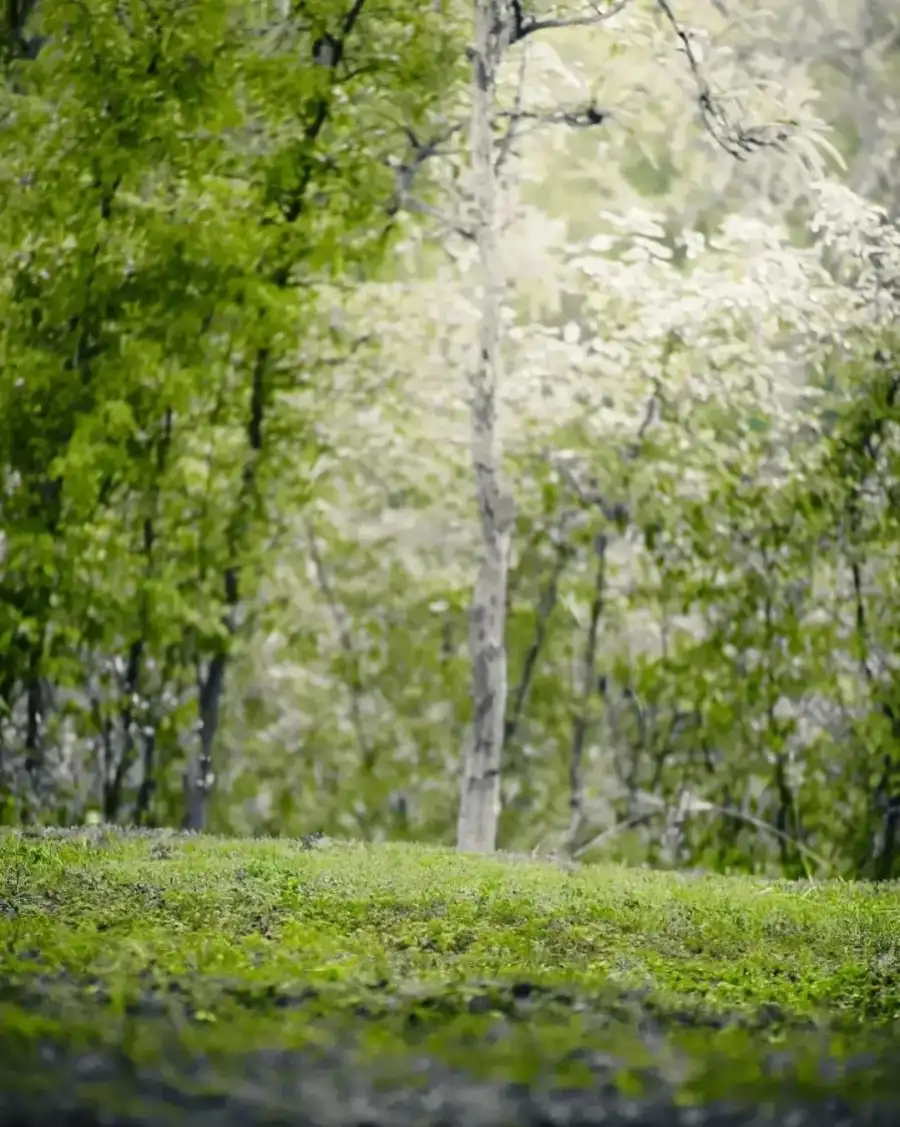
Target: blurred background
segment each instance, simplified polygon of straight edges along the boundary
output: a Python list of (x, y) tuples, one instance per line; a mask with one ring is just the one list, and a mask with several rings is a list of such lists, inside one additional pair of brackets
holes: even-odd
[[(394, 0), (377, 11), (348, 3), (251, 0), (17, 0), (4, 18), (0, 134), (0, 823), (181, 825), (226, 834), (305, 834), (454, 842), (461, 758), (471, 723), (468, 621), (480, 534), (469, 451), (468, 388), (481, 299), (468, 219), (469, 4)], [(503, 75), (497, 151), (513, 114), (520, 127), (504, 156), (497, 233), (507, 274), (501, 420), (505, 471), (517, 505), (508, 601), (509, 680), (499, 846), (663, 866), (871, 879), (900, 877), (900, 12), (891, 0), (773, 0), (764, 7), (691, 0), (668, 6), (635, 0), (601, 25), (550, 28), (509, 49)], [(526, 11), (551, 22), (575, 11), (537, 3)]]

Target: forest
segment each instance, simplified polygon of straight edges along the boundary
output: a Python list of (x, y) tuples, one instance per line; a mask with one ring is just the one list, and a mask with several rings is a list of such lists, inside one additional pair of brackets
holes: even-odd
[(619, 0), (585, 4), (519, 0), (12, 0), (0, 28), (0, 825), (181, 827), (218, 833), (428, 843), (737, 874), (887, 880), (900, 874), (900, 15), (892, 0), (771, 0), (765, 7), (724, 0)]

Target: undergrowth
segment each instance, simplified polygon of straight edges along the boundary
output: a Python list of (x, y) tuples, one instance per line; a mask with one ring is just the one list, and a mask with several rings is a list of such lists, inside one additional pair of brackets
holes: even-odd
[(597, 865), (564, 871), (550, 862), (474, 857), (425, 846), (274, 840), (229, 840), (193, 835), (102, 831), (4, 831), (0, 837), (0, 1026), (13, 1049), (4, 1062), (21, 1067), (40, 1043), (82, 1047), (125, 1045), (134, 1062), (148, 1061), (173, 1037), (183, 1053), (227, 1054), (274, 1046), (308, 1050), (351, 1041), (359, 1060), (409, 1083), (411, 1054), (426, 1053), (483, 1075), (527, 1081), (544, 1072), (570, 1084), (585, 1078), (585, 1052), (616, 1054), (622, 1084), (663, 1061), (689, 1097), (772, 1083), (763, 1056), (788, 1041), (796, 1051), (795, 1083), (820, 1085), (823, 1037), (840, 1060), (867, 1040), (892, 1036), (900, 1015), (900, 887), (891, 885), (767, 881), (740, 877), (699, 877)]

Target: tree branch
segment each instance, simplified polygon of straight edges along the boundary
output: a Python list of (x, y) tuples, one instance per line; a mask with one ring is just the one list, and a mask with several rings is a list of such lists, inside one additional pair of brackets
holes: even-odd
[(510, 43), (516, 43), (535, 33), (543, 31), (600, 25), (625, 9), (633, 0), (615, 0), (603, 11), (597, 3), (588, 3), (589, 13), (565, 18), (534, 19), (526, 17), (522, 8), (522, 0), (512, 0), (510, 5), (513, 16), (513, 26)]
[(333, 591), (311, 522), (306, 518), (304, 522), (310, 553), (319, 587), (325, 599), (336, 627), (341, 648), (350, 666), (349, 682), (351, 717), (364, 771), (371, 772), (375, 762), (375, 753), (366, 735), (360, 703), (363, 691), (358, 658), (346, 616)]
[(775, 128), (760, 126), (746, 128), (732, 122), (715, 97), (707, 80), (704, 76), (692, 44), (690, 35), (679, 22), (675, 15), (669, 0), (656, 0), (657, 5), (680, 43), (684, 51), (697, 88), (697, 100), (704, 126), (712, 138), (727, 152), (736, 159), (743, 160), (757, 150), (767, 147), (776, 147), (787, 141), (790, 132), (784, 127)]
[(512, 710), (505, 720), (503, 745), (507, 747), (515, 737), (520, 723), (538, 659), (546, 637), (547, 624), (557, 602), (559, 581), (573, 554), (563, 532), (562, 537), (556, 548), (556, 555), (550, 576), (541, 594), (534, 634), (526, 655), (521, 676), (515, 691)]

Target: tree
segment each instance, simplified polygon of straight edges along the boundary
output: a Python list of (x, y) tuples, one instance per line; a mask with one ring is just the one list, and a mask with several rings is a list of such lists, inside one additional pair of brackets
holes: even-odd
[[(295, 98), (274, 80), (294, 66), (297, 49), (273, 7), (246, 37), (238, 3), (228, 50), (254, 96), (222, 130), (233, 71), (206, 73), (204, 96), (137, 92), (128, 38), (139, 55), (153, 35), (130, 34), (107, 50), (126, 78), (84, 59), (59, 73), (67, 129), (85, 113), (79, 144), (60, 156), (38, 82), (50, 83), (54, 55), (20, 52), (11, 73), (1, 237), (10, 267), (2, 293), (3, 561), (0, 802), (9, 817), (182, 819), (185, 764), (202, 780), (199, 690), (218, 652), (226, 656), (204, 816), (220, 831), (455, 839), (460, 749), (474, 726), (468, 629), (484, 528), (472, 504), (472, 377), (483, 308), (471, 155), (471, 85), (443, 83), (463, 71), (467, 19), (460, 18), (432, 110), (400, 92), (360, 119), (362, 74), (347, 118), (322, 127), (314, 184), (357, 200), (351, 167), (377, 200), (360, 228), (323, 196), (293, 221), (300, 266), (285, 288), (266, 286), (263, 256), (278, 249), (277, 204), (294, 168), (284, 106), (306, 121), (309, 89)], [(659, 5), (633, 3), (592, 28), (558, 27), (509, 46), (495, 84), (495, 251), (502, 268), (501, 379), (494, 384), (496, 468), (516, 500), (504, 613), (509, 689), (503, 722), (498, 842), (516, 850), (556, 844), (579, 855), (788, 874), (812, 871), (878, 876), (896, 869), (894, 530), (892, 224), (842, 187), (813, 105), (834, 124), (836, 149), (853, 155), (842, 120), (845, 95), (818, 70), (833, 41), (787, 34), (795, 6), (735, 26), (699, 0), (678, 6), (704, 80), (753, 137), (752, 121), (791, 121), (789, 144), (760, 148), (746, 165), (696, 123), (697, 78)], [(87, 83), (132, 92), (134, 138), (116, 139), (126, 173), (104, 219), (89, 157), (105, 166)], [(260, 455), (250, 458), (254, 349), (270, 344)], [(223, 576), (233, 559), (240, 574), (231, 632)], [(258, 227), (264, 183), (277, 222)], [(371, 38), (347, 48), (384, 61)], [(90, 349), (75, 356), (77, 311)], [(347, 261), (352, 229), (369, 249)], [(448, 6), (426, 14), (450, 34)], [(323, 265), (311, 252), (324, 232)]]
[[(502, 488), (496, 427), (497, 389), (500, 380), (501, 324), (504, 299), (504, 270), (498, 247), (497, 171), (514, 144), (523, 120), (535, 116), (588, 127), (602, 125), (606, 114), (592, 102), (573, 112), (537, 115), (521, 106), (521, 90), (512, 110), (500, 110), (496, 96), (506, 50), (539, 31), (596, 26), (623, 11), (627, 3), (613, 3), (603, 11), (594, 3), (574, 15), (537, 16), (521, 0), (476, 0), (474, 25), (471, 148), (473, 220), (469, 233), (478, 248), (481, 289), (481, 318), (471, 389), (472, 455), (482, 533), (482, 555), (472, 603), (471, 652), (473, 684), (473, 733), (464, 755), (458, 837), (459, 849), (491, 852), (495, 847), (500, 806), (500, 772), (507, 699), (505, 627), (510, 540), (514, 518), (513, 498)], [(786, 129), (774, 134), (733, 123), (714, 95), (701, 70), (690, 33), (679, 24), (667, 0), (657, 0), (656, 6), (678, 39), (697, 84), (699, 110), (708, 133), (736, 157), (742, 157), (763, 146), (788, 139)], [(503, 117), (507, 125), (498, 147), (494, 143), (494, 130)]]
[[(515, 207), (501, 194), (502, 248), (515, 282), (505, 308), (508, 380), (498, 388), (507, 478), (516, 482), (518, 510), (506, 632), (512, 689), (504, 725), (503, 843), (529, 849), (566, 820), (567, 753), (584, 721), (582, 848), (608, 819), (642, 818), (633, 855), (658, 860), (656, 829), (669, 817), (679, 850), (722, 846), (727, 863), (768, 865), (771, 855), (754, 839), (778, 833), (733, 816), (723, 824), (710, 818), (711, 802), (727, 790), (752, 804), (745, 816), (765, 826), (781, 817), (767, 739), (785, 741), (784, 720), (771, 721), (740, 694), (749, 677), (720, 648), (761, 641), (757, 550), (724, 554), (730, 528), (740, 538), (761, 536), (757, 502), (732, 494), (734, 467), (764, 465), (767, 448), (813, 412), (813, 401), (798, 393), (798, 376), (821, 366), (834, 343), (870, 316), (850, 312), (857, 299), (824, 269), (819, 249), (797, 246), (797, 226), (778, 225), (765, 200), (711, 221), (685, 204), (685, 195), (721, 175), (710, 152), (697, 143), (684, 178), (657, 204), (642, 204), (626, 191), (588, 226), (582, 213), (576, 238), (546, 217), (546, 204)], [(404, 284), (363, 287), (364, 325), (382, 342), (375, 363), (385, 393), (365, 415), (364, 437), (346, 417), (333, 431), (341, 456), (343, 486), (318, 523), (332, 591), (351, 625), (356, 669), (363, 669), (360, 707), (370, 740), (391, 749), (353, 790), (317, 791), (312, 769), (289, 767), (312, 790), (303, 807), (328, 792), (328, 817), (350, 826), (378, 835), (393, 826), (380, 804), (387, 784), (409, 795), (409, 833), (451, 835), (439, 812), (451, 792), (440, 771), (452, 769), (460, 726), (471, 722), (469, 703), (457, 699), (460, 663), (451, 637), (466, 615), (463, 569), (476, 565), (481, 529), (465, 520), (464, 399), (480, 312), (473, 248), (464, 207), (444, 223), (459, 235), (443, 244), (450, 262), (421, 271), (425, 232), (408, 244)], [(358, 758), (350, 745), (336, 752), (349, 713), (348, 694), (333, 697), (327, 726), (308, 753), (320, 773), (350, 774)], [(606, 585), (594, 657), (609, 691), (599, 695), (586, 677), (600, 534), (608, 539)], [(307, 666), (290, 680), (305, 704), (277, 714), (308, 733), (303, 711), (323, 715)], [(789, 634), (793, 577), (771, 602), (787, 614), (775, 624), (769, 668), (781, 679), (786, 668), (776, 651)], [(620, 133), (609, 130), (613, 144), (589, 167), (589, 183), (617, 182)], [(747, 634), (698, 644), (690, 633), (701, 619), (733, 621)], [(723, 565), (742, 577), (731, 601), (711, 585)], [(544, 151), (522, 170), (543, 177), (539, 159), (556, 161), (553, 184), (565, 176), (561, 158)], [(808, 629), (809, 684), (826, 638)], [(714, 670), (716, 693), (700, 726), (695, 709)], [(793, 793), (799, 752), (782, 747), (785, 780)], [(315, 665), (324, 684), (344, 665), (336, 652), (335, 663)], [(638, 48), (622, 65), (644, 82)], [(544, 55), (536, 87), (559, 65)], [(656, 105), (658, 117), (678, 121), (673, 107)], [(300, 583), (297, 596), (307, 607), (315, 595)], [(813, 165), (805, 181), (808, 194), (821, 169)], [(708, 811), (687, 826), (684, 811)], [(273, 722), (267, 748), (282, 729)], [(391, 634), (390, 659), (380, 640)]]
[[(3, 298), (4, 519), (7, 528), (4, 704), (13, 722), (26, 695), (25, 770), (36, 779), (53, 683), (76, 692), (101, 748), (105, 813), (116, 816), (125, 777), (143, 760), (142, 796), (166, 775), (159, 760), (161, 726), (172, 721), (170, 754), (184, 762), (185, 823), (203, 828), (228, 665), (252, 585), (272, 474), (291, 456), (293, 503), (306, 501), (304, 475), (318, 455), (312, 416), (294, 406), (306, 383), (293, 342), (316, 334), (322, 299), (342, 277), (373, 270), (397, 234), (390, 162), (404, 158), (406, 128), (421, 128), (456, 81), (455, 24), (413, 2), (374, 16), (364, 2), (319, 5), (310, 24), (273, 3), (131, 5), (126, 15), (112, 0), (13, 7), (8, 32), (2, 238), (5, 260), (13, 264)], [(101, 671), (122, 668), (116, 703), (103, 699)], [(196, 741), (184, 729), (181, 707), (186, 685), (194, 702)], [(179, 716), (165, 716), (164, 699), (179, 703)], [(72, 645), (82, 648), (81, 668), (70, 659)]]
[(505, 618), (510, 541), (514, 519), (512, 497), (502, 488), (496, 426), (497, 386), (501, 378), (501, 323), (504, 295), (504, 265), (498, 252), (497, 195), (493, 133), (496, 110), (495, 101), (499, 67), (513, 31), (507, 6), (495, 0), (475, 4), (471, 138), (474, 213), (473, 234), (478, 250), (482, 296), (479, 334), (471, 386), (472, 461), (482, 533), (482, 552), (471, 611), (471, 649), (473, 696), (473, 733), (464, 761), (457, 840), (459, 849), (491, 853), (495, 847), (500, 804), (500, 762), (507, 693)]

